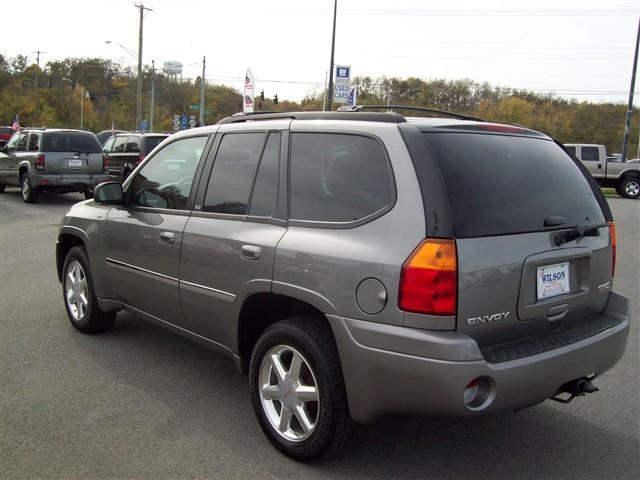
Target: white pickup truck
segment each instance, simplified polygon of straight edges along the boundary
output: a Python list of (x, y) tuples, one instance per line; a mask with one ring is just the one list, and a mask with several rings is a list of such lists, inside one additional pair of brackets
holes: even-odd
[(640, 162), (637, 160), (623, 162), (617, 161), (608, 161), (605, 145), (595, 144), (565, 144), (565, 146), (570, 153), (582, 161), (599, 185), (603, 187), (615, 188), (619, 195), (628, 198), (636, 199), (640, 198)]

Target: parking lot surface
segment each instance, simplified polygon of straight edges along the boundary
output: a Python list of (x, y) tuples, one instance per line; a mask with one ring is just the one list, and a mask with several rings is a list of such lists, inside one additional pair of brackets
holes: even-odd
[(400, 416), (390, 416), (363, 428), (352, 449), (340, 457), (310, 465), (298, 464), (275, 451), (260, 429), (251, 409), (247, 377), (237, 373), (229, 359), (123, 312), (118, 315), (115, 329), (103, 335), (87, 336), (73, 330), (66, 316), (55, 268), (55, 242), (60, 216), (82, 196), (75, 194), (57, 196), (43, 194), (39, 204), (24, 205), (17, 189), (8, 189), (0, 198), (0, 476), (4, 479), (41, 478), (241, 478), (245, 479), (324, 478), (376, 479), (381, 478), (570, 478), (640, 478), (639, 308), (640, 202), (610, 197), (618, 234), (618, 261), (613, 289), (631, 298), (633, 316), (628, 348), (621, 362), (595, 382), (601, 391), (565, 406), (549, 401), (528, 410), (469, 420)]

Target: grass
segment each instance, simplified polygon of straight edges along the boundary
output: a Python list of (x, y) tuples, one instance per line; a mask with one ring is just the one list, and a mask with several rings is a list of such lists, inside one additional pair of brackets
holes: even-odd
[(606, 197), (617, 197), (619, 196), (614, 188), (601, 188), (601, 189), (603, 193)]

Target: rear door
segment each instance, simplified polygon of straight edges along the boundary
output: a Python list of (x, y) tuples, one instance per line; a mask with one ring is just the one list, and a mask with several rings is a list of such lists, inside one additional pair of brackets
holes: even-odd
[(19, 185), (18, 173), (19, 163), (23, 160), (24, 150), (26, 149), (27, 139), (26, 133), (18, 132), (13, 135), (8, 143), (4, 152), (0, 152), (0, 171), (2, 180), (5, 184), (12, 185)]
[(286, 230), (286, 221), (276, 213), (279, 192), (278, 185), (282, 162), (286, 161), (286, 131), (289, 121), (259, 122), (253, 127), (233, 125), (226, 125), (220, 128), (201, 183), (193, 212), (185, 228), (180, 267), (180, 296), (183, 310), (189, 326), (195, 333), (234, 350), (237, 338), (237, 321), (244, 299), (254, 292), (270, 291), (276, 246)]
[(579, 147), (580, 153), (579, 157), (592, 175), (596, 178), (600, 178), (605, 177), (606, 169), (606, 158), (604, 154), (597, 145), (582, 145)]
[(543, 332), (556, 326), (588, 321), (605, 308), (609, 291), (601, 286), (610, 284), (612, 277), (612, 254), (607, 222), (593, 190), (578, 166), (554, 143), (548, 139), (514, 135), (479, 133), (442, 133), (428, 132), (423, 135), (435, 155), (444, 178), (452, 211), (458, 258), (458, 290), (457, 329), (476, 339), (481, 346), (500, 344)]
[(73, 131), (45, 131), (42, 136), (40, 150), (45, 156), (46, 173), (60, 174), (69, 177), (76, 175), (100, 174), (103, 170), (103, 158), (102, 149), (95, 135), (87, 132)]

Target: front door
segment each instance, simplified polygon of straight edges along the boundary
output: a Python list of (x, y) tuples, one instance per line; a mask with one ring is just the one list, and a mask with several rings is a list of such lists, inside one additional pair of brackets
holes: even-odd
[(179, 303), (178, 281), (180, 253), (183, 231), (189, 217), (190, 199), (195, 174), (208, 140), (207, 135), (179, 139), (168, 144), (154, 155), (125, 185), (126, 207), (112, 208), (108, 214), (103, 238), (107, 277), (116, 298), (135, 311), (141, 312), (175, 325), (184, 326)]
[(282, 154), (286, 149), (283, 131), (288, 127), (289, 121), (257, 122), (251, 131), (244, 124), (242, 132), (237, 132), (236, 125), (222, 126), (207, 163), (207, 172), (213, 159), (212, 171), (200, 185), (193, 212), (184, 232), (180, 271), (180, 295), (184, 314), (192, 330), (196, 333), (234, 351), (237, 339), (237, 322), (244, 299), (253, 293), (271, 291), (276, 246), (286, 231), (286, 220), (278, 212), (278, 188), (281, 162), (287, 158)]

